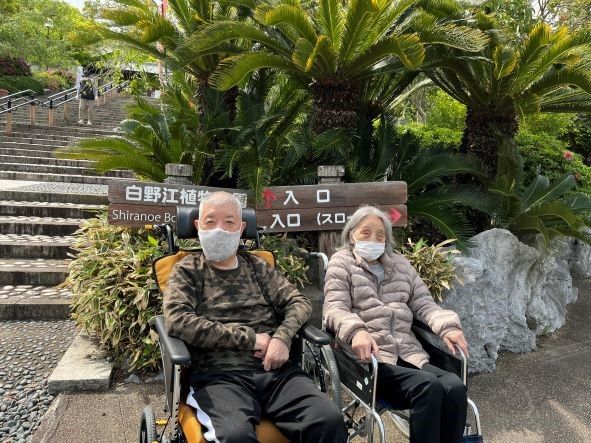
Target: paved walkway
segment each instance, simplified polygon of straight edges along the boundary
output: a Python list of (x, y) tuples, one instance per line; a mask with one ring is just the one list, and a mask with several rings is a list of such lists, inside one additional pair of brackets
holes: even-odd
[[(578, 301), (569, 306), (567, 324), (555, 334), (538, 340), (538, 351), (525, 354), (505, 354), (499, 357), (496, 373), (476, 375), (470, 379), (470, 395), (476, 402), (480, 409), (486, 443), (581, 443), (591, 441), (591, 321), (591, 280), (577, 282), (580, 289)], [(164, 404), (163, 385), (129, 385), (119, 386), (104, 394), (80, 394), (60, 395), (33, 439), (36, 443), (43, 442), (78, 443), (104, 441), (115, 442), (136, 442), (141, 411), (146, 404), (152, 404), (158, 415)], [(388, 420), (387, 423), (388, 443), (397, 443), (406, 441)]]
[(554, 334), (538, 339), (538, 351), (524, 354), (504, 354), (499, 358), (496, 373), (477, 375), (470, 380), (470, 394), (479, 406), (487, 443), (517, 442), (522, 443), (581, 443), (591, 441), (591, 280), (576, 282), (579, 292), (578, 301), (568, 306), (567, 324)]

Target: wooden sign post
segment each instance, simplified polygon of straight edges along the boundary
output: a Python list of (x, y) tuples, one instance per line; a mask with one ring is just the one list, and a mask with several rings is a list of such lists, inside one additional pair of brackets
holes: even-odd
[(110, 224), (139, 227), (148, 224), (176, 224), (176, 206), (197, 206), (209, 192), (225, 191), (235, 195), (244, 207), (256, 207), (257, 223), (266, 232), (333, 231), (342, 229), (350, 216), (361, 204), (376, 204), (390, 216), (394, 226), (404, 226), (407, 220), (406, 203), (406, 182), (347, 183), (273, 187), (265, 189), (257, 204), (254, 194), (250, 191), (176, 184), (168, 184), (131, 181), (112, 181), (109, 186), (109, 200), (108, 219)]

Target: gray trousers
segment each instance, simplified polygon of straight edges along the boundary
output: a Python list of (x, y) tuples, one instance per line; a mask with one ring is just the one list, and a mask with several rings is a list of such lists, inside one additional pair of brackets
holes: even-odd
[(87, 120), (92, 122), (94, 118), (94, 100), (89, 100), (81, 98), (79, 100), (79, 120), (84, 120), (85, 114), (86, 112)]

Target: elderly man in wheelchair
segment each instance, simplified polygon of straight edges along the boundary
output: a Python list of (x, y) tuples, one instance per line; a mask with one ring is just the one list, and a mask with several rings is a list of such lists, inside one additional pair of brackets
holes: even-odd
[[(238, 251), (241, 236), (246, 227), (242, 219), (242, 209), (236, 197), (224, 192), (214, 192), (201, 201), (196, 226), (203, 253), (173, 254), (172, 258), (176, 263), (165, 280), (156, 270), (158, 282), (164, 293), (163, 317), (154, 322), (160, 336), (165, 366), (169, 412), (173, 415), (178, 410), (179, 429), (173, 433), (178, 441), (247, 442), (269, 441), (318, 442), (336, 443), (346, 441), (344, 421), (340, 410), (290, 358), (290, 347), (296, 333), (321, 345), (325, 342), (321, 331), (305, 328), (311, 309), (311, 303), (274, 268), (255, 255)], [(177, 386), (181, 366), (190, 363), (189, 385), (185, 403), (194, 407), (197, 421), (186, 426), (198, 434), (197, 440), (188, 437), (183, 422), (193, 421)], [(157, 439), (151, 430), (154, 420), (145, 413), (142, 425), (148, 435), (140, 433), (140, 440)], [(276, 429), (265, 440), (260, 424), (271, 421)], [(190, 356), (185, 353), (175, 337), (188, 345)], [(176, 368), (172, 373), (167, 366)]]
[[(477, 431), (475, 435), (465, 426), (468, 402), (466, 390), (465, 358), (468, 354), (467, 344), (457, 314), (439, 307), (430, 295), (426, 285), (406, 258), (392, 250), (392, 226), (388, 217), (380, 210), (372, 206), (362, 206), (351, 216), (342, 233), (342, 247), (331, 257), (325, 279), (324, 321), (327, 329), (335, 335), (333, 346), (341, 382), (354, 400), (344, 408), (345, 413), (362, 404), (367, 414), (361, 420), (355, 421), (354, 414), (350, 414), (348, 423), (353, 435), (367, 435), (369, 441), (373, 439), (372, 423), (378, 423), (381, 440), (385, 441), (384, 428), (379, 412), (401, 410), (410, 410), (409, 416), (404, 414), (391, 415), (397, 425), (414, 443), (449, 443), (481, 441), (478, 412), (474, 404), (470, 401), (476, 420)], [(413, 319), (424, 323), (421, 329), (413, 325)], [(440, 351), (442, 341), (448, 349), (448, 353)], [(433, 331), (437, 336), (429, 335), (424, 329)], [(431, 352), (431, 359), (425, 349)]]

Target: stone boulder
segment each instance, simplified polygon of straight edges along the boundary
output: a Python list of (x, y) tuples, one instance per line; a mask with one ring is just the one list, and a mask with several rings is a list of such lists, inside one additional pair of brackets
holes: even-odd
[(562, 237), (554, 239), (548, 247), (545, 246), (542, 237), (538, 236), (525, 241), (540, 252), (540, 256), (532, 268), (527, 278), (531, 285), (531, 293), (525, 313), (529, 328), (537, 335), (551, 333), (563, 326), (566, 320), (566, 306), (576, 301), (578, 290), (573, 285), (570, 269), (570, 260), (573, 255), (574, 240)]
[(526, 352), (536, 349), (535, 335), (550, 333), (563, 326), (566, 320), (566, 306), (577, 300), (577, 291), (572, 282), (571, 269), (583, 278), (590, 274), (591, 247), (569, 238), (557, 238), (547, 247), (540, 236), (527, 237), (520, 240), (507, 230), (493, 229), (481, 233), (471, 239), (469, 249), (463, 256), (454, 258), (457, 275), (464, 284), (458, 284), (446, 294), (443, 306), (457, 312), (461, 319), (470, 347), (470, 372), (492, 371), (499, 351)]
[(495, 369), (495, 363), (499, 350), (505, 349), (517, 352), (523, 352), (535, 349), (535, 335), (528, 327), (525, 314), (531, 288), (528, 282), (524, 277), (539, 257), (537, 250), (522, 243), (508, 231), (500, 229), (494, 229), (480, 233), (471, 239), (469, 250), (465, 255), (454, 259), (458, 274), (464, 284), (458, 284), (446, 294), (443, 306), (457, 312), (461, 319), (470, 347), (470, 370), (474, 372), (491, 371)]
[[(577, 239), (571, 239), (570, 242), (572, 253), (569, 259), (571, 274), (573, 278), (584, 279), (591, 278), (591, 246)], [(586, 230), (588, 234), (591, 234), (591, 229), (587, 228)]]

